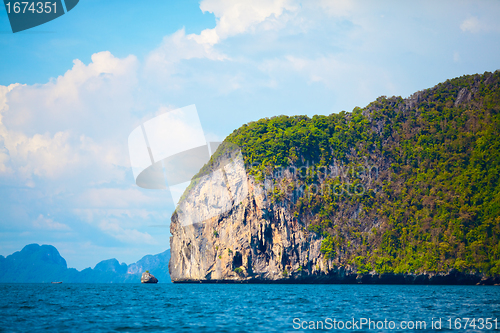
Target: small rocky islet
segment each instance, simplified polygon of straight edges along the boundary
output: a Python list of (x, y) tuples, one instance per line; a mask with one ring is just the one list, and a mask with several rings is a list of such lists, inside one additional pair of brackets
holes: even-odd
[(149, 284), (153, 284), (158, 283), (158, 279), (151, 274), (147, 271), (143, 273), (141, 277), (141, 283)]

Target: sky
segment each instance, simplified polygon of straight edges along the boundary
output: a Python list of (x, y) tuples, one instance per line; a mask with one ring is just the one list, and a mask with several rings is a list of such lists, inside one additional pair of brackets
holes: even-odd
[(157, 254), (169, 248), (169, 221), (175, 208), (169, 190), (144, 189), (137, 186), (131, 168), (128, 147), (128, 135), (144, 122), (171, 110), (195, 104), (207, 142), (221, 140), (241, 125), (261, 118), (279, 115), (325, 115), (364, 106), (382, 95), (405, 97), (451, 78), (500, 69), (500, 1), (438, 1), (218, 0), (152, 0), (145, 2), (125, 0), (82, 0), (73, 10), (50, 22), (22, 32), (12, 33), (5, 8), (0, 5), (0, 255), (8, 255), (31, 243), (55, 245), (70, 267), (81, 269), (95, 266), (99, 261), (111, 258), (130, 264), (147, 254)]

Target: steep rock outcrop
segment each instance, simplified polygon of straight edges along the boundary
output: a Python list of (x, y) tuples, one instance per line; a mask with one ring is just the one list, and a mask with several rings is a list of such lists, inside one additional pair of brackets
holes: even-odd
[(158, 279), (148, 272), (144, 272), (141, 277), (141, 283), (152, 284), (158, 283)]
[[(171, 226), (171, 257), (169, 269), (173, 282), (206, 281), (314, 281), (342, 280), (347, 275), (354, 274), (350, 266), (341, 267), (333, 260), (326, 260), (320, 250), (323, 238), (307, 230), (305, 224), (292, 215), (290, 206), (295, 204), (293, 199), (282, 204), (271, 203), (266, 190), (251, 176), (241, 179), (248, 190), (246, 197), (241, 202), (237, 202), (227, 211), (219, 215), (215, 211), (210, 218), (202, 222), (186, 225), (182, 224), (177, 213), (173, 214)], [(203, 191), (214, 184), (201, 182), (191, 190), (195, 193), (204, 192), (210, 195), (210, 191)], [(198, 203), (194, 202), (184, 207), (184, 213), (191, 212), (196, 215)], [(215, 194), (205, 202), (218, 201)], [(356, 274), (348, 279), (355, 280)]]

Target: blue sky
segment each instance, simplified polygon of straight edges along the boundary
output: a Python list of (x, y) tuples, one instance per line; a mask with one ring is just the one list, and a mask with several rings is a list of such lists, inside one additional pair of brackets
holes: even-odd
[(337, 1), (253, 0), (153, 1), (142, 2), (123, 0), (82, 0), (72, 11), (51, 22), (12, 35), (4, 6), (0, 9), (0, 254), (7, 255), (30, 243), (54, 244), (67, 260), (69, 266), (82, 269), (112, 257), (130, 264), (145, 255), (162, 252), (169, 247), (169, 219), (174, 208), (169, 191), (141, 189), (135, 185), (128, 156), (127, 139), (131, 131), (143, 122), (168, 110), (195, 104), (208, 141), (221, 140), (239, 126), (250, 121), (282, 114), (328, 114), (364, 106), (381, 95), (404, 97), (453, 77), (500, 69), (500, 2), (496, 1)]

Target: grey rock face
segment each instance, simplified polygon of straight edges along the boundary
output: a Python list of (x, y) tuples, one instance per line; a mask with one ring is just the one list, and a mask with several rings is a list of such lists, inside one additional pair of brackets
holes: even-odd
[(148, 272), (144, 272), (142, 275), (141, 279), (141, 283), (158, 283), (158, 279), (153, 276), (153, 275)]
[(472, 96), (471, 92), (469, 92), (467, 88), (462, 88), (459, 92), (455, 101), (454, 106), (456, 107), (459, 105), (470, 101)]
[[(240, 202), (235, 202), (231, 209), (202, 222), (188, 225), (181, 223), (177, 214), (172, 217), (171, 230), (172, 236), (170, 240), (171, 258), (169, 265), (172, 282), (207, 281), (284, 280), (299, 279), (308, 275), (323, 275), (332, 270), (334, 266), (330, 260), (325, 260), (320, 250), (322, 238), (308, 231), (290, 214), (290, 210), (286, 205), (278, 206), (271, 204), (266, 197), (266, 193), (252, 177), (246, 177), (240, 187), (248, 190), (248, 195)], [(205, 188), (210, 185), (201, 183), (193, 191), (209, 197), (211, 192)], [(192, 200), (191, 205), (185, 202), (183, 208), (185, 214), (191, 210), (195, 212), (200, 210)], [(217, 198), (208, 198), (207, 202), (215, 202)], [(211, 205), (215, 211), (219, 208)], [(207, 205), (204, 209), (211, 209)]]

